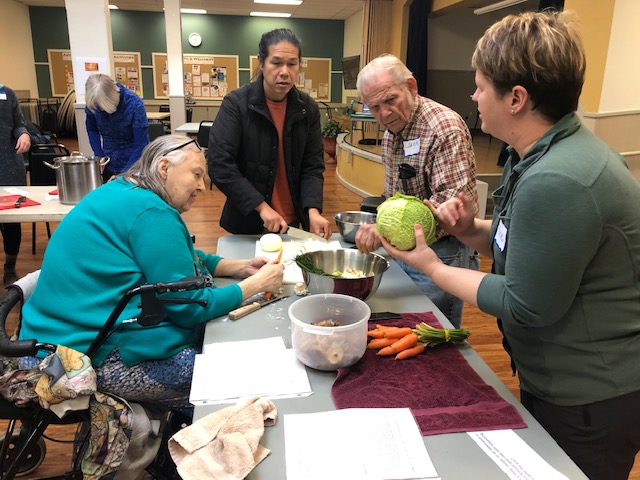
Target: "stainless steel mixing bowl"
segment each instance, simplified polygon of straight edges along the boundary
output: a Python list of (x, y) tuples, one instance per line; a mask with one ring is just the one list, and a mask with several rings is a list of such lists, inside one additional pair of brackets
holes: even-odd
[(376, 224), (376, 214), (368, 212), (356, 211), (347, 211), (345, 212), (341, 212), (334, 215), (334, 219), (339, 232), (345, 241), (352, 243), (355, 243), (356, 234), (361, 224)]
[[(383, 256), (373, 253), (365, 254), (353, 249), (340, 249), (333, 251), (318, 251), (305, 253), (307, 260), (313, 266), (313, 270), (325, 272), (328, 276), (310, 272), (302, 268), (303, 277), (310, 294), (329, 293), (335, 293), (349, 295), (364, 300), (376, 293), (384, 273), (389, 268), (390, 264)], [(349, 269), (363, 273), (364, 278), (337, 278), (330, 275), (336, 272), (345, 272)]]

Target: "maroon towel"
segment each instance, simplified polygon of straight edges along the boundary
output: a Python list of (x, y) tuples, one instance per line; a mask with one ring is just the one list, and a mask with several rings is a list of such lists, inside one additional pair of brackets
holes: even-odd
[[(367, 349), (363, 358), (352, 367), (340, 369), (332, 388), (332, 395), (336, 408), (410, 408), (423, 435), (457, 432), (523, 428), (527, 426), (516, 408), (501, 397), (494, 388), (486, 384), (472, 368), (454, 345), (446, 344), (430, 348), (416, 357), (404, 360), (395, 360), (393, 356), (377, 356), (377, 350)], [(438, 329), (443, 327), (431, 312), (403, 314), (401, 320), (378, 322), (383, 325), (413, 327), (422, 321)]]

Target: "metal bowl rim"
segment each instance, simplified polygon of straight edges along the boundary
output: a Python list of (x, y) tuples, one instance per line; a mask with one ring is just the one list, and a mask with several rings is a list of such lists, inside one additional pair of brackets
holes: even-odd
[(361, 215), (365, 218), (375, 220), (377, 216), (377, 214), (369, 212), (357, 211), (346, 211), (342, 212), (338, 212), (333, 215), (334, 221), (339, 222), (350, 225), (355, 225), (370, 224), (375, 223), (375, 221), (362, 223), (363, 222), (350, 222), (342, 219), (341, 216), (348, 214), (356, 214)]
[[(377, 275), (381, 275), (389, 269), (391, 264), (385, 257), (381, 255), (374, 252), (370, 252), (365, 254), (353, 249), (345, 248), (334, 250), (317, 250), (313, 251), (305, 252), (305, 254), (328, 253), (333, 253), (339, 250), (347, 252), (346, 255), (368, 255), (376, 258), (382, 260), (385, 266), (384, 270), (380, 272), (366, 277), (358, 278), (339, 278), (342, 280), (362, 280), (368, 278), (374, 277)], [(305, 272), (311, 275), (333, 278), (337, 278), (329, 275), (321, 275), (315, 274), (311, 272)]]

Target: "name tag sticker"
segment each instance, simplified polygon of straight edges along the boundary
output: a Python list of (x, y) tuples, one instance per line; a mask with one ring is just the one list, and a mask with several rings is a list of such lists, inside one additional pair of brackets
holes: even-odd
[(0, 100), (7, 100), (7, 96), (5, 92), (0, 92)]
[(403, 148), (405, 157), (412, 156), (419, 154), (420, 148), (420, 137), (404, 141), (403, 142)]
[(504, 249), (506, 244), (507, 233), (507, 229), (502, 220), (500, 220), (494, 237), (494, 241), (497, 246), (501, 252), (505, 250)]

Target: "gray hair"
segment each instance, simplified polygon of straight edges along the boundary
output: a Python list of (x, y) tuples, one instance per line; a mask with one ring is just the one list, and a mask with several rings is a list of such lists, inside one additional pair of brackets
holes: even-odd
[(88, 76), (85, 86), (85, 100), (87, 108), (94, 114), (97, 108), (111, 114), (115, 112), (120, 101), (120, 91), (114, 80), (110, 76), (99, 73)]
[(381, 71), (386, 71), (391, 75), (396, 85), (404, 88), (407, 84), (407, 80), (413, 76), (412, 73), (400, 59), (393, 55), (389, 54), (382, 54), (371, 61), (360, 71), (357, 77), (356, 88), (360, 97), (362, 97), (362, 90), (375, 81)]
[(165, 187), (165, 182), (160, 175), (158, 165), (162, 158), (167, 158), (171, 164), (176, 165), (182, 163), (187, 157), (187, 152), (202, 151), (189, 138), (182, 135), (165, 135), (159, 137), (144, 148), (140, 158), (126, 171), (121, 175), (126, 179), (130, 180), (137, 184), (140, 188), (144, 188), (154, 192), (159, 196), (168, 204), (175, 208)]

